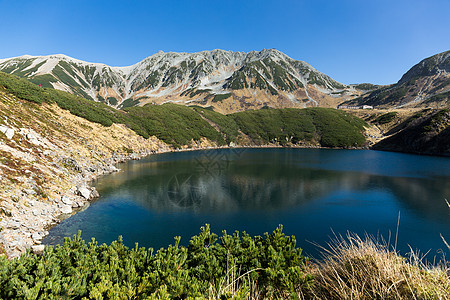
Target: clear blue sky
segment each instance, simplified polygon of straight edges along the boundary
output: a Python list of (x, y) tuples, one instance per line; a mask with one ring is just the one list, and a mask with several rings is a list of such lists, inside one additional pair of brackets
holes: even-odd
[(113, 66), (131, 65), (159, 51), (194, 52), (205, 50), (220, 49), (246, 52), (266, 48), (276, 48), (294, 59), (306, 61), (320, 71), (343, 83), (371, 82), (377, 84), (385, 84), (397, 82), (403, 73), (424, 58), (450, 49), (450, 0), (285, 0), (268, 1), (260, 0), (208, 0), (112, 1), (80, 0), (74, 1), (0, 0), (0, 59), (28, 54), (35, 55), (63, 54), (90, 62), (100, 62)]

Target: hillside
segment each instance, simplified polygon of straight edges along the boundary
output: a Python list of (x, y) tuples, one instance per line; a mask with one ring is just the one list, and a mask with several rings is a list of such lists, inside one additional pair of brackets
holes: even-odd
[(373, 145), (373, 149), (389, 151), (405, 152), (422, 154), (450, 156), (450, 109), (434, 110), (426, 109), (417, 112), (400, 122), (395, 122), (396, 116), (392, 115), (386, 119), (386, 123), (392, 123), (397, 124), (385, 134), (390, 136)]
[(274, 49), (266, 49), (247, 53), (218, 50), (189, 53), (159, 52), (129, 67), (112, 67), (102, 64), (85, 62), (63, 55), (37, 56), (24, 56), (7, 59), (0, 59), (0, 71), (26, 78), (43, 87), (50, 87), (69, 92), (82, 97), (105, 103), (111, 106), (121, 108), (150, 103), (160, 104), (170, 102), (189, 105), (212, 106), (219, 112), (226, 113), (260, 108), (267, 106), (275, 108), (321, 106), (334, 108), (337, 104), (361, 94), (355, 87), (342, 84), (321, 73), (305, 62), (295, 60)]
[(358, 98), (342, 103), (342, 105), (348, 105), (352, 106), (369, 105), (381, 109), (404, 108), (402, 107), (413, 108), (450, 108), (450, 51), (446, 51), (423, 60), (414, 66), (407, 72), (402, 77), (396, 84), (391, 85), (378, 88), (365, 94)]
[(155, 138), (144, 139), (122, 124), (113, 124), (108, 127), (89, 121), (71, 114), (57, 105), (44, 103), (40, 104), (26, 101), (10, 93), (0, 86), (0, 248), (10, 257), (16, 256), (32, 245), (39, 243), (46, 233), (48, 226), (59, 222), (61, 217), (66, 217), (88, 205), (88, 200), (95, 196), (95, 191), (88, 186), (89, 181), (99, 175), (117, 171), (114, 163), (127, 159), (140, 157), (154, 151), (164, 150), (166, 146)]

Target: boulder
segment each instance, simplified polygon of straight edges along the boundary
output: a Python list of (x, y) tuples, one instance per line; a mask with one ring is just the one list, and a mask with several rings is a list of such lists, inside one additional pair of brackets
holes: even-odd
[(0, 132), (5, 133), (8, 128), (7, 126), (1, 125), (0, 126)]
[(39, 146), (41, 143), (38, 139), (35, 134), (31, 133), (28, 133), (26, 136), (30, 143), (34, 144)]
[(8, 139), (11, 139), (14, 135), (15, 131), (13, 129), (9, 128), (4, 132), (4, 133)]
[(66, 196), (62, 196), (61, 199), (62, 202), (67, 205), (72, 205), (73, 203), (73, 202), (70, 198)]
[(79, 195), (86, 199), (86, 200), (90, 200), (91, 198), (91, 191), (86, 187), (79, 187), (78, 190), (78, 195)]
[(18, 221), (14, 220), (10, 220), (8, 224), (8, 228), (13, 229), (19, 229), (21, 225), (22, 224)]
[(63, 205), (61, 208), (61, 212), (64, 214), (68, 214), (72, 213), (72, 207), (69, 205)]
[(42, 237), (41, 233), (37, 232), (34, 232), (31, 236), (34, 241), (36, 242), (42, 240), (43, 236)]
[(42, 255), (45, 248), (45, 245), (35, 245), (31, 246), (31, 248), (33, 253), (38, 255)]
[(23, 188), (25, 189), (21, 190), (24, 191), (22, 192), (28, 195), (37, 195), (36, 191), (32, 189)]
[(92, 200), (94, 198), (98, 198), (100, 196), (98, 192), (95, 187), (92, 187), (91, 190), (91, 196)]

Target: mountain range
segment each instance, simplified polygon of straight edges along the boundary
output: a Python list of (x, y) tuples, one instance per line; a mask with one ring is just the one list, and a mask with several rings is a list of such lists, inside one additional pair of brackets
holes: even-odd
[(295, 60), (275, 49), (265, 49), (246, 53), (221, 50), (205, 51), (194, 53), (159, 52), (131, 66), (123, 67), (111, 67), (104, 64), (84, 62), (64, 55), (34, 56), (27, 55), (8, 59), (0, 59), (0, 71), (23, 77), (40, 86), (58, 89), (119, 108), (144, 105), (148, 103), (161, 104), (169, 102), (193, 106), (211, 107), (218, 112), (227, 113), (267, 107), (278, 108), (319, 106), (323, 107), (370, 106), (383, 109), (410, 107), (425, 108), (448, 107), (450, 90), (450, 51), (443, 52), (423, 60), (406, 72), (396, 84), (381, 86), (366, 83), (349, 85), (343, 84), (318, 71), (306, 62)]
[(121, 108), (151, 103), (160, 104), (168, 102), (191, 105), (210, 106), (221, 112), (230, 112), (261, 108), (266, 106), (278, 108), (283, 107), (303, 107), (314, 106), (335, 107), (337, 104), (360, 95), (359, 91), (353, 87), (338, 82), (318, 71), (306, 62), (295, 60), (275, 49), (265, 49), (259, 52), (253, 51), (247, 53), (220, 50), (204, 51), (196, 53), (165, 53), (161, 51), (131, 66), (125, 67), (111, 67), (104, 64), (84, 62), (64, 55), (32, 56), (27, 55), (8, 59), (0, 59), (0, 71), (24, 77), (37, 84), (66, 91), (85, 98), (103, 102), (114, 107)]

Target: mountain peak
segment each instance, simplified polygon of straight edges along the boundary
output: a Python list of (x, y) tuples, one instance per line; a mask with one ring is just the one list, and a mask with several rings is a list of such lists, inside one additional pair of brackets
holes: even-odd
[(432, 56), (425, 59), (421, 61), (410, 69), (409, 71), (402, 76), (398, 83), (400, 84), (411, 80), (414, 78), (422, 76), (430, 76), (437, 75), (443, 73), (450, 73), (450, 50)]
[(407, 71), (396, 84), (381, 87), (370, 92), (357, 99), (344, 104), (351, 105), (368, 105), (381, 108), (388, 108), (417, 107), (426, 108), (447, 107), (450, 99), (450, 51), (446, 51), (424, 59)]
[(276, 49), (265, 49), (248, 53), (216, 49), (192, 53), (160, 51), (131, 66), (123, 67), (110, 67), (104, 64), (90, 63), (75, 59), (63, 54), (35, 57), (12, 58), (0, 61), (0, 70), (30, 79), (34, 83), (71, 92), (80, 96), (103, 102), (118, 107), (125, 107), (137, 104), (174, 102), (192, 105), (213, 106), (223, 112), (229, 112), (266, 106), (277, 107), (301, 107), (321, 105), (326, 106), (335, 106), (337, 102), (351, 95), (343, 90), (348, 87), (335, 81), (303, 62), (294, 60)]

